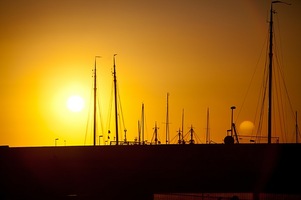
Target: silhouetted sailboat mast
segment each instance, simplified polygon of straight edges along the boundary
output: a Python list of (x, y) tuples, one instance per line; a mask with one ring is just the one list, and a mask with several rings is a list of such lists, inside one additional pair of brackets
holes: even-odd
[[(144, 133), (144, 118), (145, 120), (144, 113), (144, 103), (142, 103), (142, 107), (141, 120), (141, 127), (142, 141), (143, 146), (145, 144)], [(141, 141), (139, 139), (139, 145)]]
[(207, 115), (206, 130), (206, 144), (210, 144), (210, 137), (209, 122), (209, 108), (207, 108)]
[(169, 144), (170, 140), (169, 142), (169, 93), (167, 93), (167, 104), (166, 119), (166, 144)]
[(96, 144), (96, 107), (97, 91), (97, 82), (96, 63), (96, 59), (101, 57), (99, 56), (95, 56), (94, 71), (94, 86), (93, 88), (94, 94), (93, 111), (94, 112), (93, 115), (94, 116), (93, 123), (93, 146), (97, 145)]
[[(97, 124), (97, 108), (96, 104), (97, 100), (97, 78), (96, 59), (99, 58), (101, 57), (99, 56), (95, 56), (95, 60), (93, 74), (94, 79), (93, 82), (93, 123), (93, 146), (96, 146)], [(115, 56), (118, 54), (114, 54), (113, 57), (113, 72), (114, 88), (115, 112), (115, 116), (116, 134), (116, 144), (117, 146), (119, 142), (118, 135), (118, 111), (117, 92), (117, 84), (116, 73)]]
[(283, 3), (289, 5), (291, 5), (290, 4), (280, 1), (272, 1), (271, 4), (270, 12), (269, 31), (269, 76), (268, 80), (269, 85), (268, 94), (268, 144), (272, 143), (271, 142), (272, 134), (272, 96), (272, 91), (273, 83), (272, 85), (273, 77), (273, 36), (273, 15), (275, 12), (275, 10), (273, 10), (273, 4), (276, 3)]
[(295, 125), (295, 129), (296, 139), (296, 143), (298, 143), (299, 128), (298, 125), (298, 114), (296, 111), (295, 116), (295, 121), (296, 119)]
[(114, 54), (113, 57), (113, 69), (114, 85), (114, 90), (115, 106), (115, 119), (116, 135), (116, 144), (117, 146), (119, 142), (118, 135), (118, 109), (117, 94), (117, 86), (116, 71), (115, 60), (115, 56), (118, 54)]

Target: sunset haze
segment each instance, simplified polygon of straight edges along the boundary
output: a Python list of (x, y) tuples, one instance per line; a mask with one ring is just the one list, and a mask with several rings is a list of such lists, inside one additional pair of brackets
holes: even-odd
[[(182, 126), (182, 116), (184, 109), (184, 135), (192, 127), (202, 143), (206, 142), (206, 131), (210, 130), (210, 140), (216, 143), (222, 143), (231, 124), (231, 106), (236, 106), (233, 117), (238, 129), (243, 121), (255, 122), (255, 115), (266, 62), (270, 1), (266, 0), (221, 1), (215, 0), (127, 0), (92, 0), (84, 1), (52, 0), (29, 1), (13, 0), (0, 0), (1, 46), (0, 79), (2, 114), (0, 118), (1, 131), (0, 138), (0, 145), (19, 146), (54, 146), (56, 137), (58, 146), (85, 145), (93, 145), (92, 125), (93, 99), (93, 73), (95, 56), (102, 56), (96, 60), (97, 74), (97, 98), (99, 102), (97, 132), (97, 144), (105, 144), (110, 129), (110, 141), (114, 140), (115, 127), (112, 97), (113, 83), (113, 57), (115, 53), (117, 82), (119, 98), (122, 107), (119, 111), (119, 140), (124, 140), (123, 129), (127, 129), (127, 140), (134, 141), (138, 136), (138, 124), (141, 120), (143, 103), (145, 118), (145, 139), (151, 142), (156, 122), (158, 126), (161, 143), (166, 143), (167, 93), (169, 93), (168, 109), (170, 140), (175, 137)], [(301, 56), (300, 52), (301, 40), (301, 2), (296, 0), (287, 0), (293, 5), (279, 4), (273, 5), (276, 12), (274, 19), (275, 46), (278, 52), (274, 54), (281, 63), (292, 109), (292, 116), (286, 117), (292, 121), (287, 128), (289, 134), (272, 133), (280, 138), (280, 142), (295, 142), (295, 112), (301, 112)], [(85, 103), (82, 111), (71, 112), (66, 105), (68, 98), (75, 95), (82, 97)], [(266, 125), (263, 125), (263, 135), (266, 131)]]

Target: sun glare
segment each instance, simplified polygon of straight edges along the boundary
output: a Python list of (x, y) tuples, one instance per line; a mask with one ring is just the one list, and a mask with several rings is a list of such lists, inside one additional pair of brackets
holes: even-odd
[(70, 96), (67, 101), (67, 107), (70, 111), (75, 112), (80, 112), (84, 107), (84, 101), (82, 97), (78, 96)]

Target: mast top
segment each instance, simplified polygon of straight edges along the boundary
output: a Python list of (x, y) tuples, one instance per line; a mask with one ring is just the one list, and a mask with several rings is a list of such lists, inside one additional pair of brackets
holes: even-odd
[(291, 5), (291, 3), (284, 2), (284, 1), (275, 0), (271, 2), (273, 3), (271, 4), (276, 3), (282, 3), (287, 5)]

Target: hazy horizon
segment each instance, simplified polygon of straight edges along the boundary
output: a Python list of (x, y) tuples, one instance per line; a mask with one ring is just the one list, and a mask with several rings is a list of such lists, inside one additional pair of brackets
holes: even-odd
[[(156, 123), (160, 141), (165, 144), (167, 105), (167, 93), (169, 93), (168, 109), (169, 119), (169, 137), (174, 139), (182, 125), (182, 113), (184, 109), (184, 135), (192, 126), (202, 143), (206, 143), (207, 119), (209, 123), (210, 140), (221, 144), (231, 124), (231, 106), (236, 106), (234, 113), (234, 120), (240, 135), (254, 135), (259, 126), (255, 123), (258, 118), (259, 99), (267, 58), (267, 53), (270, 1), (252, 0), (234, 1), (201, 0), (175, 1), (168, 0), (142, 1), (135, 0), (123, 1), (119, 0), (55, 1), (4, 1), (0, 2), (2, 30), (1, 34), (1, 100), (3, 108), (0, 123), (1, 128), (0, 145), (19, 146), (53, 146), (57, 137), (57, 146), (72, 145), (92, 145), (92, 126), (93, 72), (95, 56), (101, 56), (97, 61), (97, 88), (100, 114), (98, 115), (97, 144), (99, 139), (106, 139), (110, 130), (110, 141), (114, 139), (115, 129), (112, 97), (113, 75), (113, 55), (116, 54), (117, 81), (122, 111), (118, 110), (120, 126), (119, 140), (124, 140), (124, 129), (127, 129), (127, 140), (132, 141), (138, 137), (138, 121), (141, 121), (142, 104), (144, 104), (145, 124), (145, 139), (151, 141)], [(299, 47), (301, 46), (300, 1), (290, 0), (291, 5), (275, 4), (274, 25), (275, 42), (274, 65), (279, 66), (286, 84), (286, 88), (275, 91), (277, 95), (288, 92), (290, 103), (282, 102), (274, 104), (275, 114), (283, 112), (278, 106), (287, 106), (283, 111), (290, 111), (284, 117), (292, 122), (288, 125), (277, 122), (272, 136), (279, 137), (280, 142), (295, 142), (295, 112), (300, 112), (301, 108), (300, 78), (301, 64)], [(85, 102), (81, 112), (71, 112), (66, 105), (68, 98), (73, 95), (81, 96)], [(244, 121), (249, 121), (255, 124), (253, 133), (239, 128)], [(266, 136), (266, 117), (263, 118), (261, 136)], [(288, 132), (282, 133), (279, 126)], [(209, 108), (209, 120), (206, 116)]]

